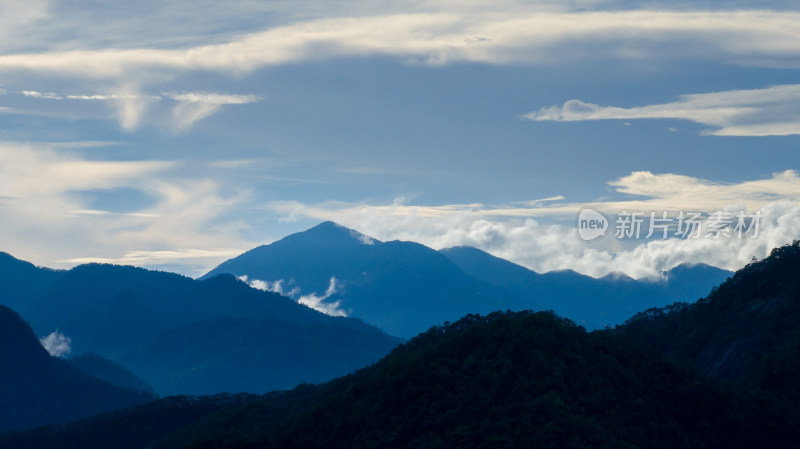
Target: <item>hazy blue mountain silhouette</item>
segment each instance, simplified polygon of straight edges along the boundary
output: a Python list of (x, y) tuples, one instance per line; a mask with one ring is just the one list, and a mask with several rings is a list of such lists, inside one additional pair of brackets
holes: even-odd
[(214, 394), (223, 391), (230, 393), (248, 392), (256, 393), (293, 388), (300, 382), (319, 383), (346, 374), (377, 361), (398, 344), (399, 340), (370, 327), (348, 325), (351, 319), (343, 318), (302, 323), (269, 318), (255, 319), (224, 317), (180, 327), (164, 332), (147, 343), (120, 356), (117, 360), (147, 379), (163, 395), (188, 394)]
[(691, 265), (684, 264), (662, 273), (659, 280), (636, 280), (622, 274), (611, 274), (598, 279), (569, 270), (560, 270), (541, 274), (475, 248), (462, 246), (445, 249), (440, 251), (466, 273), (477, 278), (514, 292), (523, 301), (511, 307), (516, 310), (531, 308), (538, 310), (552, 310), (590, 328), (601, 327), (620, 323), (643, 309), (662, 306), (678, 301), (694, 301), (708, 294), (711, 288), (726, 280), (733, 272), (702, 264)]
[(143, 403), (151, 400), (155, 397), (148, 393), (117, 387), (86, 374), (67, 361), (51, 357), (42, 346), (31, 329), (16, 312), (5, 306), (0, 306), (0, 431), (12, 429), (26, 429), (50, 423), (66, 422), (99, 413)]
[(340, 289), (326, 301), (339, 301), (342, 310), (396, 335), (410, 337), (436, 324), (453, 320), (468, 313), (486, 313), (497, 310), (553, 310), (590, 328), (620, 323), (641, 309), (668, 304), (678, 300), (696, 300), (729, 276), (730, 272), (703, 265), (679, 267), (664, 274), (665, 282), (636, 281), (626, 276), (609, 276), (597, 279), (571, 271), (560, 271), (541, 274), (470, 247), (459, 247), (436, 251), (413, 242), (381, 242), (331, 222), (325, 222), (306, 231), (294, 234), (271, 244), (260, 246), (221, 264), (203, 277), (226, 273), (271, 282), (282, 280), (285, 292), (298, 287), (301, 294), (316, 293), (320, 296), (328, 288), (331, 277), (336, 277)]
[[(306, 382), (327, 380), (361, 367), (382, 357), (400, 341), (359, 320), (330, 317), (277, 294), (253, 289), (230, 275), (223, 275), (200, 281), (175, 274), (125, 266), (90, 264), (77, 267), (60, 275), (38, 295), (25, 302), (19, 312), (31, 322), (36, 334), (45, 335), (57, 329), (71, 339), (73, 353), (93, 352), (121, 364), (142, 378), (160, 394), (171, 393), (193, 394), (248, 390), (260, 392)], [(274, 358), (266, 348), (280, 348), (296, 355), (292, 360)], [(342, 358), (334, 362), (318, 355), (319, 341), (324, 342), (330, 354), (338, 354)], [(187, 340), (177, 329), (194, 330), (195, 337)], [(204, 334), (195, 331), (206, 322), (216, 322), (214, 326), (206, 326)], [(225, 340), (235, 347), (223, 347), (213, 342)], [(179, 362), (187, 360), (195, 364), (191, 368)], [(297, 368), (306, 364), (314, 367), (306, 371)], [(287, 378), (294, 378), (294, 384), (287, 385)], [(361, 344), (358, 339), (368, 340), (370, 344)], [(171, 355), (165, 365), (164, 353)], [(248, 369), (246, 374), (237, 369)]]

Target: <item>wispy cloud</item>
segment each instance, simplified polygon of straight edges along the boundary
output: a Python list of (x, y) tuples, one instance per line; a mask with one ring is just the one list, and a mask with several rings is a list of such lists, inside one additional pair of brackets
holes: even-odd
[(319, 296), (316, 292), (309, 294), (300, 296), (297, 300), (297, 302), (313, 309), (331, 316), (342, 316), (346, 318), (347, 314), (341, 307), (341, 300), (332, 301), (328, 301), (329, 298), (336, 293), (339, 289), (338, 281), (335, 277), (331, 277), (329, 281), (329, 285), (324, 295)]
[(295, 286), (290, 290), (284, 290), (284, 280), (282, 279), (273, 282), (254, 279), (249, 279), (246, 275), (238, 278), (243, 282), (247, 283), (250, 287), (265, 291), (271, 291), (288, 297), (303, 305), (328, 315), (333, 316), (347, 316), (347, 312), (342, 309), (340, 300), (332, 301), (328, 299), (339, 291), (340, 285), (336, 278), (332, 276), (329, 281), (329, 285), (324, 294), (320, 295), (315, 292), (303, 295), (302, 296), (300, 287)]
[(48, 92), (28, 91), (27, 90), (20, 92), (25, 96), (34, 98), (53, 99), (63, 99), (64, 97), (58, 94), (52, 92)]
[(28, 201), (37, 200), (42, 201), (72, 190), (105, 189), (136, 184), (136, 180), (147, 175), (174, 167), (176, 163), (165, 161), (105, 161), (87, 160), (65, 153), (54, 151), (46, 147), (15, 144), (0, 144), (0, 176), (4, 180), (0, 185), (0, 195), (11, 198), (18, 198)]
[(742, 90), (734, 90), (710, 93), (684, 95), (674, 102), (629, 108), (606, 106), (588, 103), (575, 99), (567, 101), (561, 106), (544, 107), (537, 111), (525, 114), (524, 118), (535, 121), (556, 121), (565, 122), (595, 120), (672, 119), (687, 120), (714, 128), (703, 133), (718, 136), (760, 136), (800, 134), (800, 84), (774, 86), (762, 89)]
[(207, 117), (215, 113), (224, 105), (238, 105), (252, 103), (260, 101), (260, 97), (253, 95), (236, 95), (206, 92), (190, 92), (186, 93), (165, 93), (164, 96), (168, 97), (178, 102), (171, 112), (179, 130), (185, 130), (191, 127), (194, 123)]
[(295, 286), (289, 290), (284, 289), (284, 285), (287, 284), (285, 280), (281, 279), (272, 282), (255, 279), (250, 280), (246, 274), (237, 278), (246, 283), (251, 287), (259, 290), (272, 292), (295, 299), (300, 295), (300, 287)]
[(36, 99), (55, 100), (97, 101), (108, 103), (115, 112), (115, 117), (124, 130), (134, 130), (141, 124), (146, 113), (151, 106), (165, 99), (173, 100), (175, 104), (170, 111), (173, 121), (172, 126), (179, 131), (185, 131), (198, 121), (210, 116), (219, 111), (222, 106), (229, 105), (239, 105), (257, 102), (262, 99), (255, 95), (244, 95), (209, 92), (167, 92), (157, 95), (141, 93), (140, 89), (131, 85), (120, 87), (116, 93), (72, 94), (63, 94), (52, 92), (42, 92), (30, 90), (21, 91), (22, 95)]
[(726, 184), (698, 178), (674, 174), (655, 174), (646, 171), (636, 172), (608, 183), (617, 193), (630, 195), (635, 198), (597, 201), (582, 203), (568, 202), (563, 196), (506, 205), (492, 205), (480, 203), (430, 206), (408, 204), (402, 199), (386, 205), (357, 204), (342, 202), (329, 202), (317, 204), (307, 204), (288, 201), (278, 201), (268, 204), (271, 209), (283, 215), (286, 221), (296, 220), (301, 217), (312, 217), (316, 219), (328, 219), (334, 210), (339, 217), (357, 217), (367, 210), (371, 214), (389, 217), (408, 217), (445, 218), (467, 214), (478, 217), (513, 217), (524, 218), (571, 217), (583, 207), (604, 211), (641, 210), (690, 210), (710, 212), (734, 206), (750, 211), (755, 211), (769, 202), (780, 201), (800, 202), (800, 174), (793, 170), (787, 170), (765, 179)]
[[(105, 161), (87, 160), (79, 150), (58, 150), (46, 144), (29, 145), (2, 143), (0, 147), (0, 214), (8, 219), (0, 221), (0, 248), (46, 266), (56, 261), (62, 266), (90, 262), (104, 262), (148, 266), (172, 266), (184, 273), (197, 275), (225, 259), (238, 254), (251, 243), (241, 238), (242, 230), (249, 230), (249, 225), (230, 212), (253, 202), (246, 191), (222, 191), (220, 184), (209, 180), (174, 177), (177, 164), (163, 161)], [(124, 214), (95, 209), (75, 191), (111, 190), (120, 188), (135, 189), (146, 193), (154, 201)]]
[[(412, 2), (389, 3), (370, 8), (343, 2), (341, 9), (301, 6), (278, 22), (268, 21), (268, 28), (241, 33), (223, 32), (196, 33), (174, 23), (183, 35), (155, 44), (133, 33), (123, 45), (108, 44), (108, 39), (91, 39), (63, 47), (39, 42), (33, 51), (0, 53), (0, 73), (16, 84), (31, 77), (79, 89), (90, 79), (104, 87), (102, 92), (69, 95), (31, 90), (24, 86), (12, 85), (33, 99), (101, 100), (111, 105), (113, 115), (127, 131), (137, 129), (153, 103), (167, 97), (178, 103), (171, 107), (172, 130), (183, 131), (227, 105), (245, 104), (261, 100), (254, 96), (204, 92), (158, 93), (154, 86), (181, 86), (181, 81), (206, 71), (236, 77), (269, 67), (345, 57), (389, 56), (411, 64), (441, 65), (465, 62), (492, 64), (557, 64), (565, 61), (634, 60), (703, 60), (751, 65), (800, 67), (800, 12), (759, 10), (724, 11), (656, 10), (575, 11), (595, 7), (591, 2), (574, 2), (561, 6), (545, 3), (506, 2), (509, 7), (500, 9), (487, 2), (475, 2), (463, 7), (446, 2), (426, 6)], [(675, 103), (630, 109), (603, 107), (574, 100), (560, 108), (537, 112), (530, 118), (564, 120), (611, 118), (681, 118), (714, 126), (718, 135), (763, 135), (794, 134), (797, 130), (797, 107), (780, 95), (797, 94), (789, 87), (771, 93), (773, 105), (755, 99), (761, 91), (733, 91), (709, 97), (687, 96)], [(785, 106), (790, 115), (779, 121), (780, 107)], [(768, 119), (757, 118), (764, 111), (777, 113)], [(248, 9), (248, 5), (238, 4), (232, 7)], [(30, 21), (42, 14), (30, 13)]]
[[(800, 19), (800, 13), (762, 10), (730, 11), (674, 11), (652, 10), (575, 12), (551, 12), (459, 14), (456, 8), (446, 8), (430, 13), (376, 15), (371, 17), (340, 17), (303, 21), (251, 33), (221, 44), (200, 45), (182, 49), (136, 48), (116, 49), (92, 49), (0, 55), (0, 70), (20, 70), (105, 79), (122, 79), (128, 73), (140, 74), (162, 71), (207, 70), (241, 73), (268, 66), (341, 56), (392, 55), (426, 63), (439, 64), (467, 61), (493, 63), (541, 63), (589, 57), (640, 58), (686, 57), (724, 61), (733, 59), (745, 63), (769, 58), (796, 65), (800, 56), (800, 33), (795, 25)], [(565, 45), (604, 42), (604, 46), (571, 53), (563, 52)], [(687, 49), (685, 42), (693, 42)]]
[(81, 258), (75, 258), (59, 260), (58, 262), (72, 264), (101, 263), (142, 266), (163, 264), (190, 259), (217, 260), (221, 258), (229, 258), (241, 254), (241, 249), (185, 249), (150, 251), (127, 251), (124, 256), (117, 258), (87, 257)]

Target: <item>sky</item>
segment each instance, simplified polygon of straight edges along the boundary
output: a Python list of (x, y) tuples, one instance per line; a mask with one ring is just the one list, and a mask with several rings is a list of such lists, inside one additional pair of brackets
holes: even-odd
[[(435, 248), (472, 245), (540, 272), (567, 268), (597, 277), (618, 271), (637, 278), (652, 277), (681, 263), (706, 263), (733, 271), (800, 236), (800, 7), (789, 1), (760, 2), (500, 1), (170, 1), (164, 2), (0, 0), (0, 250), (43, 266), (66, 268), (90, 261), (129, 264), (197, 276), (241, 252), (330, 220), (382, 240), (413, 240)], [(639, 237), (625, 234), (623, 222), (634, 213), (665, 218), (669, 232), (648, 235), (649, 219)], [(581, 239), (578, 216), (586, 208), (607, 219), (606, 233), (591, 240)], [(694, 216), (703, 224), (697, 235), (680, 235), (681, 217)], [(736, 235), (739, 215), (751, 232)]]

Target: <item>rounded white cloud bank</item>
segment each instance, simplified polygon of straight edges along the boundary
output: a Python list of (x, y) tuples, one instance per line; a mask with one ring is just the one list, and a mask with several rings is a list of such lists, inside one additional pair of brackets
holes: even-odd
[[(660, 272), (684, 263), (703, 263), (731, 270), (739, 269), (756, 258), (766, 257), (772, 249), (800, 238), (800, 178), (796, 172), (786, 171), (767, 179), (724, 185), (705, 180), (670, 174), (657, 175), (647, 172), (639, 172), (608, 183), (619, 192), (635, 194), (646, 198), (639, 200), (598, 202), (587, 204), (553, 203), (544, 207), (538, 203), (523, 207), (492, 207), (484, 205), (413, 206), (398, 203), (384, 206), (336, 203), (309, 205), (291, 202), (274, 203), (270, 207), (290, 221), (303, 217), (336, 221), (382, 240), (407, 240), (419, 242), (437, 249), (462, 245), (473, 246), (540, 272), (568, 269), (596, 277), (618, 272), (637, 278), (658, 276)], [(674, 218), (679, 211), (701, 212), (705, 223), (714, 212), (760, 214), (757, 237), (754, 230), (739, 237), (734, 230), (736, 219), (727, 227), (729, 236), (716, 237), (704, 227), (697, 238), (677, 238), (670, 232), (665, 239), (658, 232), (651, 239), (629, 240), (615, 238), (615, 220), (610, 221), (608, 235), (589, 242), (580, 238), (577, 225), (578, 212), (585, 207), (601, 211), (608, 217), (626, 211), (654, 212), (659, 216), (666, 210)], [(641, 237), (645, 237), (648, 230), (643, 227)]]

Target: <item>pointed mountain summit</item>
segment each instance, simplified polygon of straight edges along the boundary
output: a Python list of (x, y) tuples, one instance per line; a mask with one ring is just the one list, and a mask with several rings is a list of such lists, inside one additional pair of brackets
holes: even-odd
[(297, 244), (297, 242), (305, 242), (312, 245), (345, 247), (360, 244), (364, 244), (369, 245), (381, 242), (371, 237), (361, 233), (353, 229), (348, 228), (331, 221), (325, 221), (316, 226), (311, 228), (306, 231), (294, 234), (284, 239), (287, 244)]
[(15, 311), (0, 305), (0, 383), (0, 430), (25, 429), (51, 423), (70, 421), (98, 413), (143, 403), (155, 398), (150, 394), (117, 387), (81, 372), (67, 361), (51, 357), (38, 341), (32, 330)]
[(291, 284), (297, 276), (303, 283), (303, 293), (324, 292), (329, 287), (331, 274), (330, 265), (340, 265), (339, 278), (355, 275), (359, 268), (351, 266), (353, 260), (363, 259), (369, 251), (367, 247), (383, 243), (351, 229), (344, 227), (333, 222), (327, 221), (305, 231), (290, 235), (271, 244), (259, 246), (223, 263), (200, 278), (206, 279), (225, 272), (238, 276), (246, 275), (252, 279), (272, 281), (283, 279), (287, 284)]
[(324, 298), (319, 305), (338, 305), (337, 312), (365, 320), (393, 335), (411, 337), (435, 324), (456, 319), (468, 313), (479, 312), (485, 313), (504, 307), (504, 302), (496, 299), (496, 287), (467, 275), (442, 254), (421, 244), (401, 241), (382, 242), (332, 222), (325, 222), (306, 231), (291, 235), (271, 244), (258, 247), (223, 263), (202, 278), (224, 273), (247, 277), (249, 281), (265, 281), (272, 285), (279, 284), (284, 292), (294, 291), (294, 297), (302, 301), (302, 297)]

